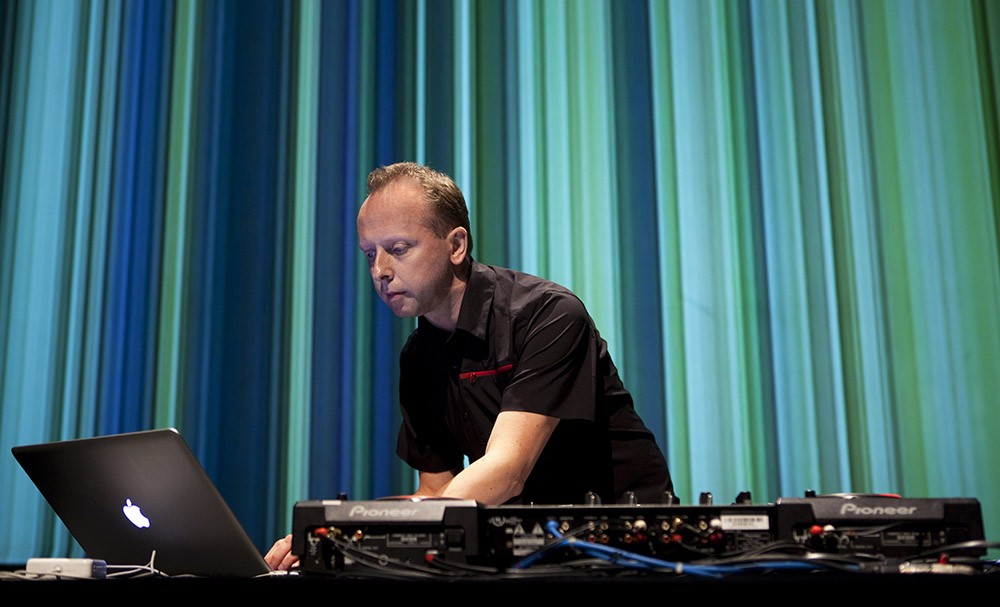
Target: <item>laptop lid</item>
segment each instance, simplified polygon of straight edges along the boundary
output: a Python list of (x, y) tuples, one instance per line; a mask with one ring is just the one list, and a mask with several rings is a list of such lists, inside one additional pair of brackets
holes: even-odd
[(110, 566), (148, 566), (169, 575), (248, 577), (269, 573), (265, 561), (206, 473), (202, 465), (176, 429), (170, 428), (12, 447), (12, 454), (90, 559), (102, 559)]

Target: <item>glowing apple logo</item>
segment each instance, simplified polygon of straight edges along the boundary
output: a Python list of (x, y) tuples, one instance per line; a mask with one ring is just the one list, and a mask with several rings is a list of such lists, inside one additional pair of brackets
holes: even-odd
[(138, 528), (145, 528), (150, 526), (150, 522), (148, 518), (142, 514), (140, 507), (137, 505), (132, 504), (131, 500), (127, 498), (126, 500), (126, 504), (123, 508), (123, 511), (126, 517)]

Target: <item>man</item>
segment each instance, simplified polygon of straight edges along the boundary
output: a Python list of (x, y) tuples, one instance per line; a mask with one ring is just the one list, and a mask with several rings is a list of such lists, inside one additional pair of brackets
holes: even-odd
[[(397, 316), (419, 319), (400, 356), (400, 398), (402, 418), (396, 453), (418, 472), (418, 486), (413, 496), (473, 499), (486, 504), (522, 503), (563, 504), (596, 501), (603, 503), (662, 503), (672, 499), (673, 487), (666, 461), (654, 438), (635, 411), (630, 393), (624, 388), (603, 340), (580, 299), (563, 286), (528, 274), (475, 262), (467, 207), (460, 189), (448, 176), (416, 163), (400, 163), (374, 169), (368, 177), (368, 195), (357, 216), (359, 247), (366, 257), (375, 291)], [(265, 557), (273, 569), (286, 569), (294, 563), (289, 537), (279, 540)]]

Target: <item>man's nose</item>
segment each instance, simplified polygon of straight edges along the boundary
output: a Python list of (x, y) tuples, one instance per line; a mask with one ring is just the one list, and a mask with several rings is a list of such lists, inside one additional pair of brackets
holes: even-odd
[(386, 252), (377, 252), (372, 267), (372, 273), (373, 277), (380, 281), (391, 278), (392, 273), (390, 257)]

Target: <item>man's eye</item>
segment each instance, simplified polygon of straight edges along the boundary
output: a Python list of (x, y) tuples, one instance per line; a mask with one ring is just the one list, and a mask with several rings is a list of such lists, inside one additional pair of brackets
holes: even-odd
[(396, 256), (401, 255), (406, 252), (406, 248), (405, 247), (397, 246), (397, 247), (392, 248), (391, 253)]

